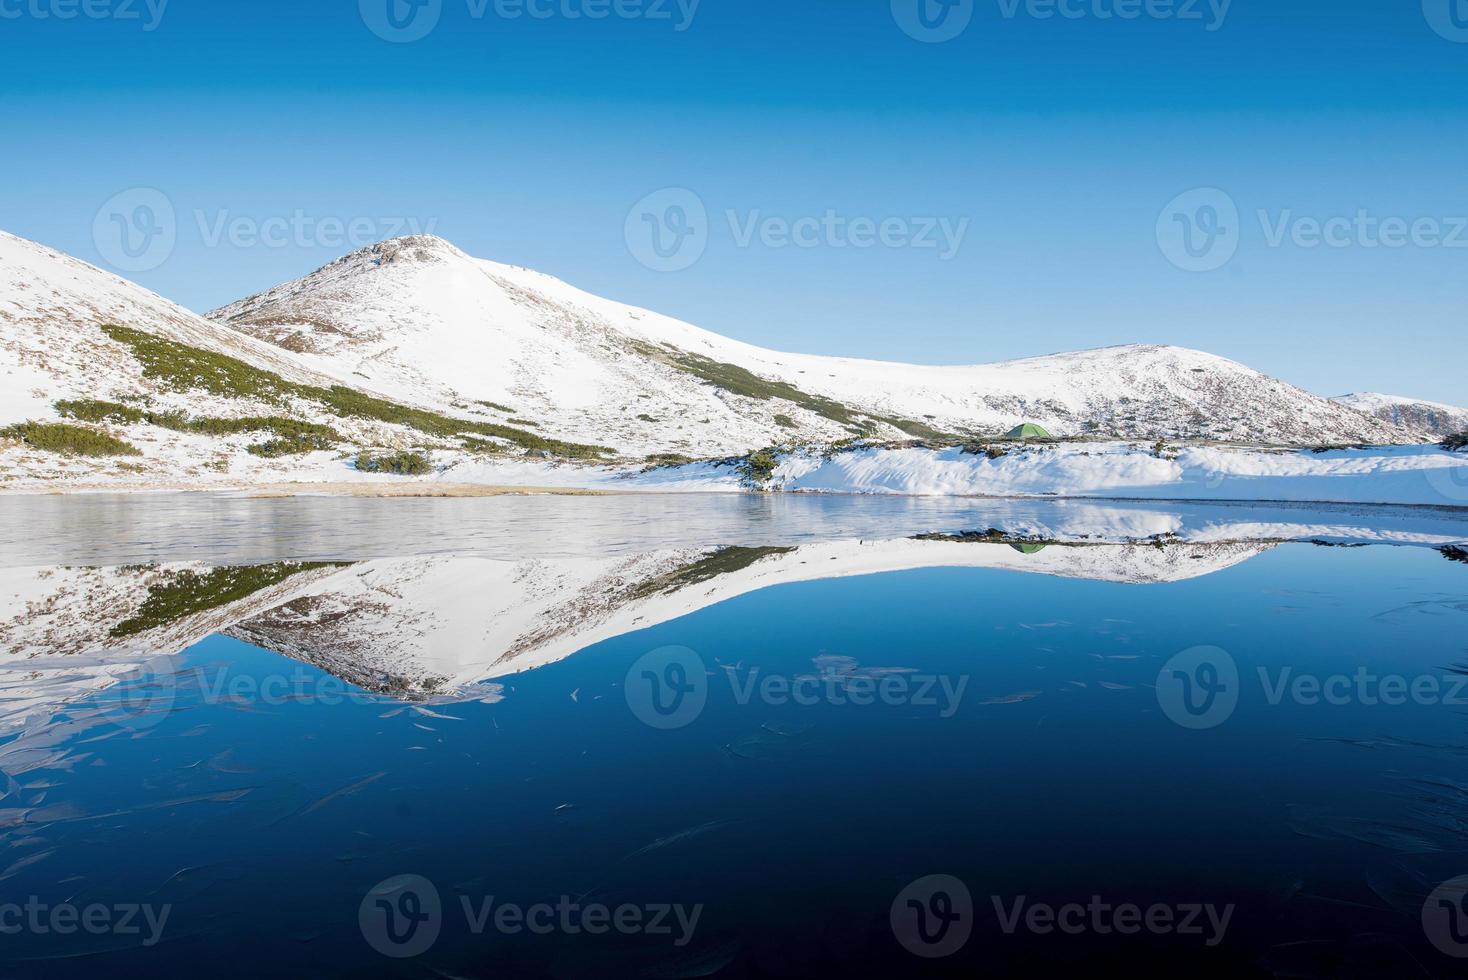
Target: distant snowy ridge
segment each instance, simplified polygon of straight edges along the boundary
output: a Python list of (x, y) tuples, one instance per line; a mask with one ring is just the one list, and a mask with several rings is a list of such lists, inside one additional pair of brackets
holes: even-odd
[(1468, 408), (1411, 398), (1377, 393), (1355, 393), (1336, 397), (1335, 401), (1399, 427), (1422, 434), (1426, 438), (1439, 439), (1447, 436), (1468, 432)]

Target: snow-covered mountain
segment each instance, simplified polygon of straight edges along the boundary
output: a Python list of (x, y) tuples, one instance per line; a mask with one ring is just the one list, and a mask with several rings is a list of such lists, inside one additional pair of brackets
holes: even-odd
[[(350, 254), (313, 274), (201, 317), (112, 274), (35, 243), (0, 233), (0, 483), (23, 488), (247, 486), (382, 479), (353, 465), (358, 452), (411, 454), (416, 472), (462, 482), (569, 485), (568, 478), (521, 466), (550, 456), (638, 467), (649, 455), (712, 458), (745, 454), (770, 446), (830, 444), (863, 434), (880, 440), (998, 435), (1021, 421), (1038, 422), (1059, 436), (1090, 434), (1151, 441), (1192, 437), (1267, 445), (1413, 442), (1422, 436), (1209, 354), (1173, 347), (1129, 346), (970, 367), (928, 367), (772, 352), (588, 294), (540, 273), (471, 258), (439, 238), (396, 239)], [(67, 439), (106, 440), (104, 453), (68, 452)]]
[(1190, 436), (1286, 445), (1407, 440), (1402, 431), (1223, 358), (1177, 347), (1126, 346), (977, 366), (934, 367), (775, 352), (729, 339), (659, 314), (596, 297), (539, 272), (472, 258), (440, 238), (421, 236), (394, 240), (353, 253), (307, 276), (215, 311), (210, 318), (296, 354), (310, 368), (408, 401), (448, 409), (487, 402), (507, 407), (561, 439), (612, 446), (628, 454), (674, 452), (697, 456), (737, 453), (799, 439), (832, 441), (865, 432), (890, 438), (939, 432), (997, 434), (1029, 420), (1061, 436), (1092, 433), (1143, 438)]
[(1468, 431), (1468, 409), (1435, 402), (1378, 393), (1355, 393), (1336, 397), (1335, 401), (1399, 427), (1422, 434), (1425, 438), (1436, 439)]

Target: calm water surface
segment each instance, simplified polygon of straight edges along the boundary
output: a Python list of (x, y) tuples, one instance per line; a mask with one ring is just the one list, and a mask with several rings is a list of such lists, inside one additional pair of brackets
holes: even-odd
[[(1462, 875), (1468, 875), (1468, 565), (1433, 547), (1321, 547), (1305, 544), (1027, 546), (943, 543), (909, 554), (908, 534), (1023, 523), (1206, 527), (1217, 511), (959, 502), (693, 502), (679, 517), (672, 502), (522, 501), (504, 509), (473, 502), (352, 502), (349, 517), (322, 517), (335, 502), (169, 501), (175, 520), (133, 521), (133, 505), (90, 500), (67, 520), (54, 500), (12, 511), (0, 763), (0, 976), (158, 976), (203, 970), (223, 976), (598, 977), (1003, 976), (1103, 968), (1210, 976), (1459, 976), (1468, 958)], [(463, 665), (477, 644), (498, 667), (409, 690), (393, 668), (393, 652)], [(1336, 524), (1438, 533), (1456, 518), (1348, 513)], [(511, 590), (537, 614), (502, 632), (496, 596)], [(575, 578), (584, 552), (644, 562)], [(744, 545), (706, 557), (646, 558), (652, 551)], [(1291, 515), (1279, 508), (1225, 519), (1265, 525)], [(433, 553), (424, 565), (361, 561)], [(579, 528), (567, 523), (567, 503), (586, 507)], [(469, 550), (491, 554), (482, 564), (455, 564)], [(338, 562), (297, 569), (284, 558)]]

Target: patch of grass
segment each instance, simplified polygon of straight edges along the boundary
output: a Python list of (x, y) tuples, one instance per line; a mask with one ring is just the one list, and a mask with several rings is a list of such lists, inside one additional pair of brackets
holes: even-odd
[(798, 427), (796, 422), (790, 416), (783, 414), (776, 414), (774, 417), (775, 424), (783, 428), (794, 429)]
[(61, 416), (82, 421), (96, 423), (136, 424), (143, 421), (145, 414), (142, 410), (115, 402), (89, 399), (63, 400), (57, 402), (53, 405)]
[(697, 462), (694, 458), (683, 454), (675, 453), (662, 453), (647, 456), (643, 462), (650, 468), (679, 466)]
[(0, 436), (18, 439), (30, 448), (71, 456), (100, 457), (125, 456), (142, 456), (141, 451), (131, 444), (107, 434), (86, 427), (61, 423), (45, 423), (30, 421), (0, 430)]
[(339, 563), (280, 562), (266, 565), (216, 568), (203, 573), (188, 569), (166, 574), (163, 581), (150, 587), (148, 596), (134, 616), (117, 624), (109, 633), (114, 638), (128, 637), (177, 622), (188, 616), (214, 609), (244, 598), (305, 571), (329, 567), (344, 567)]
[(300, 433), (294, 435), (280, 436), (261, 443), (249, 445), (247, 450), (250, 454), (265, 458), (277, 458), (292, 455), (299, 455), (319, 451), (328, 451), (335, 447), (335, 440), (309, 433)]
[(218, 436), (260, 432), (272, 434), (273, 438), (246, 448), (251, 454), (264, 457), (277, 457), (331, 449), (345, 438), (330, 426), (277, 416), (230, 418), (201, 417), (192, 419), (182, 411), (157, 412), (145, 411), (116, 403), (97, 400), (58, 401), (55, 406), (61, 415), (86, 421), (153, 424), (170, 430)]
[(598, 459), (613, 452), (610, 448), (554, 440), (512, 426), (454, 418), (431, 411), (404, 406), (339, 384), (326, 388), (293, 382), (229, 356), (159, 338), (135, 329), (109, 324), (100, 327), (110, 338), (128, 346), (143, 369), (144, 376), (176, 391), (202, 390), (229, 398), (254, 398), (277, 403), (292, 397), (317, 403), (335, 416), (402, 425), (432, 436), (451, 439), (468, 434), (503, 439), (524, 449), (571, 459)]
[(405, 476), (423, 475), (433, 472), (432, 462), (421, 453), (406, 451), (377, 455), (364, 451), (357, 456), (355, 462), (356, 469), (363, 472), (386, 473)]
[(504, 413), (511, 416), (515, 413), (515, 409), (498, 404), (490, 401), (477, 400), (473, 403), (493, 410)]
[(724, 362), (717, 362), (707, 357), (669, 347), (661, 348), (649, 344), (633, 342), (638, 352), (690, 374), (705, 382), (735, 394), (763, 401), (776, 398), (789, 401), (823, 417), (844, 425), (857, 424), (857, 415), (847, 406), (834, 400), (809, 394), (786, 382), (769, 381), (740, 366)]
[(927, 423), (895, 417), (873, 416), (873, 420), (887, 424), (913, 437), (934, 442), (944, 442), (956, 444), (962, 442), (962, 437), (956, 434), (937, 429)]
[(293, 393), (294, 385), (275, 374), (226, 355), (166, 340), (142, 331), (107, 323), (100, 328), (110, 338), (127, 346), (142, 367), (144, 376), (172, 390), (181, 391), (203, 390), (220, 396), (233, 398), (252, 397), (270, 401), (277, 401)]
[(631, 598), (644, 598), (652, 595), (670, 593), (744, 569), (763, 559), (792, 552), (794, 548), (784, 547), (744, 547), (734, 546), (721, 549), (697, 561), (674, 571), (650, 580), (636, 587), (631, 594)]

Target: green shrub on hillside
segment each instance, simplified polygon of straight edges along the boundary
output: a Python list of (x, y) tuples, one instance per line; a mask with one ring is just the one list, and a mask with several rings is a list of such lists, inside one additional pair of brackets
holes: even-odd
[(765, 449), (751, 454), (739, 463), (739, 471), (742, 477), (750, 482), (760, 484), (767, 482), (772, 478), (779, 463), (777, 451), (773, 449)]
[(144, 422), (174, 431), (218, 436), (248, 433), (270, 433), (274, 438), (247, 447), (247, 451), (255, 455), (270, 458), (331, 449), (345, 438), (330, 426), (277, 416), (230, 418), (201, 417), (192, 418), (182, 411), (152, 412), (102, 400), (68, 400), (55, 403), (56, 410), (64, 416), (85, 421), (135, 424)]
[(18, 439), (31, 448), (64, 455), (94, 457), (125, 456), (141, 456), (141, 451), (125, 441), (92, 429), (64, 423), (45, 423), (30, 421), (0, 430), (0, 436)]
[(405, 476), (423, 475), (433, 472), (432, 462), (421, 453), (404, 451), (388, 454), (376, 455), (365, 451), (356, 456), (355, 467), (359, 472), (386, 473)]
[(145, 413), (141, 410), (115, 402), (87, 399), (80, 400), (64, 400), (56, 402), (54, 406), (60, 415), (81, 421), (97, 423), (107, 422), (122, 424), (135, 424), (143, 421)]

